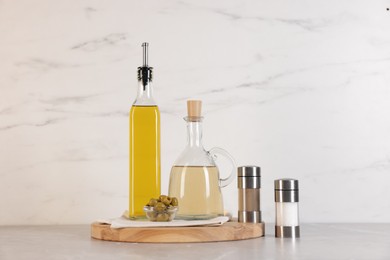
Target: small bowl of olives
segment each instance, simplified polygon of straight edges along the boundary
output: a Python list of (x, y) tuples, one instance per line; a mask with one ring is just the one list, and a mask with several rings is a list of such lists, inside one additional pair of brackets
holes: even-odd
[(164, 195), (160, 195), (158, 199), (152, 198), (144, 208), (144, 212), (145, 212), (147, 217), (150, 221), (165, 222), (172, 221), (174, 218), (178, 209), (178, 202), (177, 198)]

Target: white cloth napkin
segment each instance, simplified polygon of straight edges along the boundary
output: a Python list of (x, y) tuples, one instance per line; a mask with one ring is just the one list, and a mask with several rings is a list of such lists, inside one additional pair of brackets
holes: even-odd
[(123, 216), (122, 217), (113, 219), (101, 219), (96, 221), (103, 224), (110, 224), (112, 229), (113, 228), (139, 227), (173, 227), (196, 226), (220, 225), (221, 225), (229, 220), (229, 216), (225, 216), (217, 217), (212, 219), (204, 220), (174, 220), (170, 222), (153, 222), (146, 219), (138, 220), (131, 220)]

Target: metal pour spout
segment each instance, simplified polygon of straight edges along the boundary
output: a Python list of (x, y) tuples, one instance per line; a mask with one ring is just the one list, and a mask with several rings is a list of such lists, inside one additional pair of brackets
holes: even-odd
[(143, 54), (143, 67), (148, 67), (148, 45), (150, 45), (146, 42), (144, 42), (143, 44), (142, 42)]
[(142, 42), (143, 54), (143, 66), (139, 67), (138, 68), (138, 80), (141, 82), (144, 87), (142, 88), (146, 89), (146, 85), (149, 84), (150, 81), (152, 81), (152, 74), (153, 68), (148, 66), (148, 49), (149, 43), (145, 42), (143, 44)]

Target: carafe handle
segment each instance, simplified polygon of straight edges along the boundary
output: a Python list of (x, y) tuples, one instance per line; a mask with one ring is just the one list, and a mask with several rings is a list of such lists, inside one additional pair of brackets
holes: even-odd
[(213, 147), (215, 148), (210, 149), (209, 154), (214, 158), (218, 157), (217, 156), (217, 154), (223, 155), (225, 157), (231, 162), (232, 166), (232, 170), (230, 174), (227, 178), (221, 178), (219, 179), (219, 183), (220, 187), (225, 187), (229, 185), (233, 180), (235, 176), (236, 168), (236, 164), (234, 159), (227, 151), (223, 149), (218, 147)]

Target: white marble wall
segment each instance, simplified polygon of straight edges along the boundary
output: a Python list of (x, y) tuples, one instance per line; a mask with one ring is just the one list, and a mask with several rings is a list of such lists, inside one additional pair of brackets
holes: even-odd
[[(300, 213), (302, 222), (388, 222), (390, 218), (389, 184), (390, 178), (390, 23), (390, 0), (325, 0), (197, 1), (193, 0), (143, 1), (75, 0), (69, 1), (29, 0), (0, 0), (0, 225), (89, 223), (98, 218), (119, 216), (127, 206), (128, 174), (128, 112), (136, 93), (136, 69), (141, 63), (141, 42), (150, 41), (150, 62), (155, 68), (155, 92), (162, 114), (162, 189), (167, 192), (170, 167), (185, 144), (185, 99), (198, 97), (204, 101), (204, 147), (220, 146), (231, 152), (238, 164), (253, 164), (262, 166), (262, 209), (265, 222), (274, 221), (273, 180), (282, 176), (300, 179), (301, 191)], [(225, 207), (236, 215), (237, 207), (236, 181), (229, 187), (224, 189)]]

